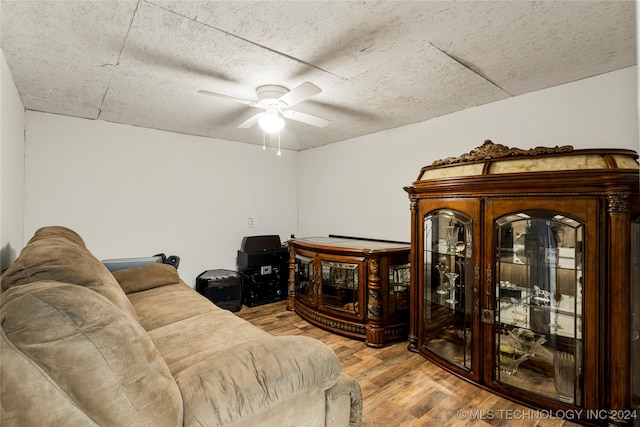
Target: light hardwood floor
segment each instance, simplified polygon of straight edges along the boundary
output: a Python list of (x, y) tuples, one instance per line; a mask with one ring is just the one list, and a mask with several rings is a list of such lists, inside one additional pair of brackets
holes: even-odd
[(343, 371), (357, 380), (363, 389), (363, 427), (448, 426), (514, 426), (569, 427), (577, 424), (557, 419), (549, 419), (545, 414), (514, 403), (494, 395), (449, 373), (428, 361), (420, 355), (407, 351), (407, 342), (399, 342), (380, 349), (370, 348), (360, 341), (347, 338), (320, 329), (303, 320), (295, 312), (287, 311), (285, 301), (249, 308), (244, 306), (236, 314), (273, 335), (306, 335), (322, 341), (334, 350), (342, 363)]

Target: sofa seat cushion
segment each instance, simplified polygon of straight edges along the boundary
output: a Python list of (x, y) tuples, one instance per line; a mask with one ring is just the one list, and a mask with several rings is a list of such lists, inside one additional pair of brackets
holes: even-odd
[[(302, 400), (307, 396), (318, 394), (327, 389), (337, 382), (341, 369), (340, 363), (334, 352), (322, 343), (311, 338), (300, 336), (281, 336), (245, 342), (226, 349), (181, 371), (176, 378), (185, 402), (185, 425), (208, 426), (224, 426), (231, 425), (259, 413), (269, 413), (270, 409), (298, 395)], [(294, 404), (306, 404), (298, 401)]]
[(127, 295), (136, 313), (137, 318), (145, 330), (150, 331), (211, 311), (224, 311), (205, 298), (186, 284), (180, 280), (180, 282)]
[[(102, 296), (86, 288), (75, 285), (51, 281), (42, 281), (15, 287), (3, 292), (0, 313), (3, 343), (2, 386), (3, 420), (11, 420), (17, 425), (39, 425), (39, 419), (51, 419), (53, 413), (61, 425), (84, 424), (79, 417), (81, 413), (98, 425), (182, 425), (183, 409), (181, 394), (166, 364), (141, 326)], [(46, 398), (35, 398), (46, 391)]]
[(269, 334), (229, 312), (216, 307), (211, 310), (153, 330), (148, 332), (156, 347), (162, 355), (174, 376), (190, 366), (204, 360), (214, 360), (215, 354), (244, 342), (272, 338)]
[(52, 280), (86, 287), (108, 299), (117, 307), (126, 313), (135, 318), (135, 312), (128, 299), (116, 280), (108, 270), (84, 245), (81, 240), (73, 239), (73, 231), (60, 227), (47, 227), (38, 231), (27, 246), (21, 251), (20, 255), (1, 277), (1, 290), (4, 291), (10, 288), (44, 280)]
[(182, 282), (130, 294), (128, 295), (135, 309), (140, 323), (147, 331), (159, 352), (161, 353), (174, 376), (187, 367), (202, 360), (207, 360), (215, 353), (243, 342), (259, 339), (266, 339), (272, 336), (228, 311), (220, 308)]

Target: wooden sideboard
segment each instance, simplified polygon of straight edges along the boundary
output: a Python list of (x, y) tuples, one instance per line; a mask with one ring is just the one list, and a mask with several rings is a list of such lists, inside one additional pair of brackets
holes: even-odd
[(407, 338), (409, 320), (410, 244), (339, 237), (309, 237), (289, 239), (290, 265), (288, 309), (296, 311), (302, 318), (319, 327), (351, 338), (362, 339), (371, 347), (382, 347), (388, 342)]

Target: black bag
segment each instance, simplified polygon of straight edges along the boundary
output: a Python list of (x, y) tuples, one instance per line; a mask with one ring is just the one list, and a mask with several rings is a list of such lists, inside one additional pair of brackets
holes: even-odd
[(180, 257), (179, 257), (175, 255), (171, 255), (167, 257), (164, 253), (160, 253), (153, 256), (160, 256), (162, 260), (162, 263), (171, 265), (175, 268), (178, 269), (178, 268), (180, 261)]

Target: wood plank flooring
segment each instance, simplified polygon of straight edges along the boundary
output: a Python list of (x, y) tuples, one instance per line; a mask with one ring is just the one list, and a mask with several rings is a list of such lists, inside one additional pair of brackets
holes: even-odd
[(245, 306), (236, 314), (273, 335), (305, 335), (322, 341), (334, 350), (342, 363), (343, 371), (357, 380), (363, 389), (363, 427), (471, 426), (480, 427), (494, 426), (555, 427), (570, 427), (579, 425), (558, 419), (550, 419), (543, 414), (494, 395), (449, 373), (418, 355), (407, 350), (407, 342), (398, 342), (381, 349), (370, 348), (360, 341), (351, 339), (325, 331), (310, 324), (291, 311), (287, 311), (285, 301), (249, 308)]

